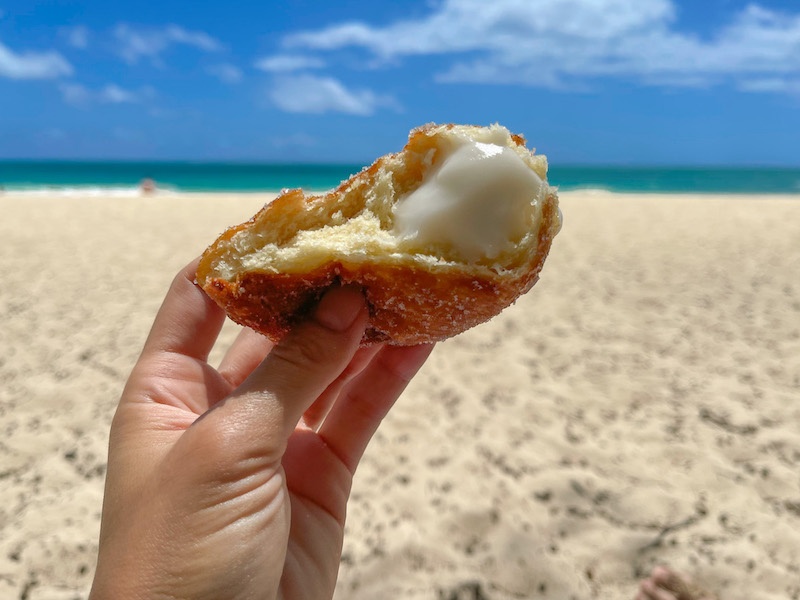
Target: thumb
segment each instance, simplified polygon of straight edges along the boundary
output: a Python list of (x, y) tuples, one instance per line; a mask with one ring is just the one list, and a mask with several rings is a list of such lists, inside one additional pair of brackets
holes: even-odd
[(221, 432), (225, 440), (217, 440), (230, 448), (247, 448), (263, 456), (278, 453), (273, 458), (278, 460), (288, 438), (304, 412), (316, 399), (344, 370), (353, 358), (365, 330), (368, 314), (363, 294), (357, 289), (344, 287), (330, 290), (322, 299), (309, 320), (297, 326), (275, 346), (266, 358), (230, 396), (195, 423), (197, 429), (213, 428), (218, 436)]
[(317, 398), (346, 368), (357, 350), (366, 326), (367, 312), (363, 294), (356, 287), (333, 288), (322, 299), (313, 314), (312, 319), (298, 326), (277, 345), (262, 363), (233, 394), (233, 400), (242, 399), (248, 402), (274, 398), (280, 405), (285, 428), (284, 433), (287, 438), (305, 411)]

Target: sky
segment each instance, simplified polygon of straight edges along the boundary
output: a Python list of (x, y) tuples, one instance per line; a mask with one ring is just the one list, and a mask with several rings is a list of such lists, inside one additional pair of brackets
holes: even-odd
[(56, 1), (0, 0), (0, 158), (365, 163), (402, 146), (411, 128), (430, 122), (499, 123), (526, 137), (530, 145), (562, 165), (800, 165), (800, 0), (415, 0), (269, 1), (204, 2), (108, 0)]

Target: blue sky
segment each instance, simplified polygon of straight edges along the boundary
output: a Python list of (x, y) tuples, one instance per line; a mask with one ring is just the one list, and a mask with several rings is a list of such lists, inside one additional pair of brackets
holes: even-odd
[(61, 2), (0, 0), (0, 158), (188, 159), (192, 160), (369, 162), (377, 155), (400, 148), (410, 128), (428, 122), (503, 123), (560, 164), (745, 164), (800, 165), (800, 2), (793, 0), (435, 0), (389, 2), (384, 0), (195, 2), (108, 0)]

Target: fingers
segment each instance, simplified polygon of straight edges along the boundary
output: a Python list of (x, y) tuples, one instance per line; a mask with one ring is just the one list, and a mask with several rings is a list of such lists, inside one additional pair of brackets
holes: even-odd
[(636, 600), (712, 600), (714, 595), (699, 589), (669, 568), (664, 566), (656, 566), (652, 571), (649, 577), (641, 581)]
[(652, 579), (647, 579), (641, 582), (639, 591), (636, 600), (678, 600), (676, 596), (670, 592), (656, 585)]
[(218, 371), (234, 388), (238, 387), (266, 357), (274, 345), (268, 338), (246, 327), (241, 330), (236, 339), (225, 355), (219, 366)]
[(228, 398), (198, 423), (202, 426), (205, 421), (224, 420), (227, 424), (224, 428), (233, 434), (246, 437), (244, 444), (257, 454), (281, 452), (286, 441), (305, 411), (345, 369), (355, 354), (366, 327), (367, 311), (364, 298), (359, 290), (348, 288), (336, 288), (324, 296), (311, 319), (299, 325), (278, 344), (272, 350), (264, 360)]
[(369, 364), (382, 347), (381, 345), (374, 345), (359, 349), (349, 364), (341, 374), (320, 396), (305, 412), (302, 419), (303, 423), (308, 429), (317, 430), (324, 420), (333, 404), (347, 384), (362, 372)]
[(701, 598), (712, 598), (711, 594), (697, 588), (671, 569), (665, 566), (656, 566), (651, 573), (651, 582), (663, 592), (661, 596), (657, 596), (658, 600), (672, 600), (673, 598), (679, 600), (701, 600)]
[(343, 391), (320, 428), (319, 434), (350, 471), (354, 472), (370, 440), (384, 417), (432, 351), (433, 344), (409, 347), (384, 347), (357, 379)]
[(174, 279), (158, 313), (141, 355), (162, 352), (176, 353), (205, 361), (216, 340), (225, 318), (224, 311), (215, 304), (195, 282), (195, 275), (199, 258), (194, 260), (180, 271)]

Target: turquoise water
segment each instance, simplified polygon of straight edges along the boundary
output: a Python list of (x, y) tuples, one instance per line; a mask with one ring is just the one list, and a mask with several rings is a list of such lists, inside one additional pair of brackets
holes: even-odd
[(0, 184), (9, 190), (53, 188), (128, 188), (137, 186), (145, 178), (153, 179), (160, 187), (182, 191), (278, 191), (284, 188), (300, 187), (311, 190), (323, 190), (331, 188), (361, 169), (361, 165), (248, 164), (223, 163), (157, 162), (65, 162), (35, 161), (0, 161)]
[[(331, 188), (361, 169), (363, 165), (305, 164), (253, 164), (166, 162), (69, 162), (47, 161), (0, 161), (0, 186), (8, 190), (25, 190), (91, 188), (135, 188), (144, 177), (154, 179), (160, 187), (182, 191), (278, 191), (284, 188), (301, 187), (308, 190), (323, 190)], [(612, 167), (550, 166), (549, 182), (563, 190), (586, 189), (601, 189), (617, 192), (645, 192), (668, 193), (692, 192), (709, 193), (800, 193), (800, 168), (701, 167)]]

